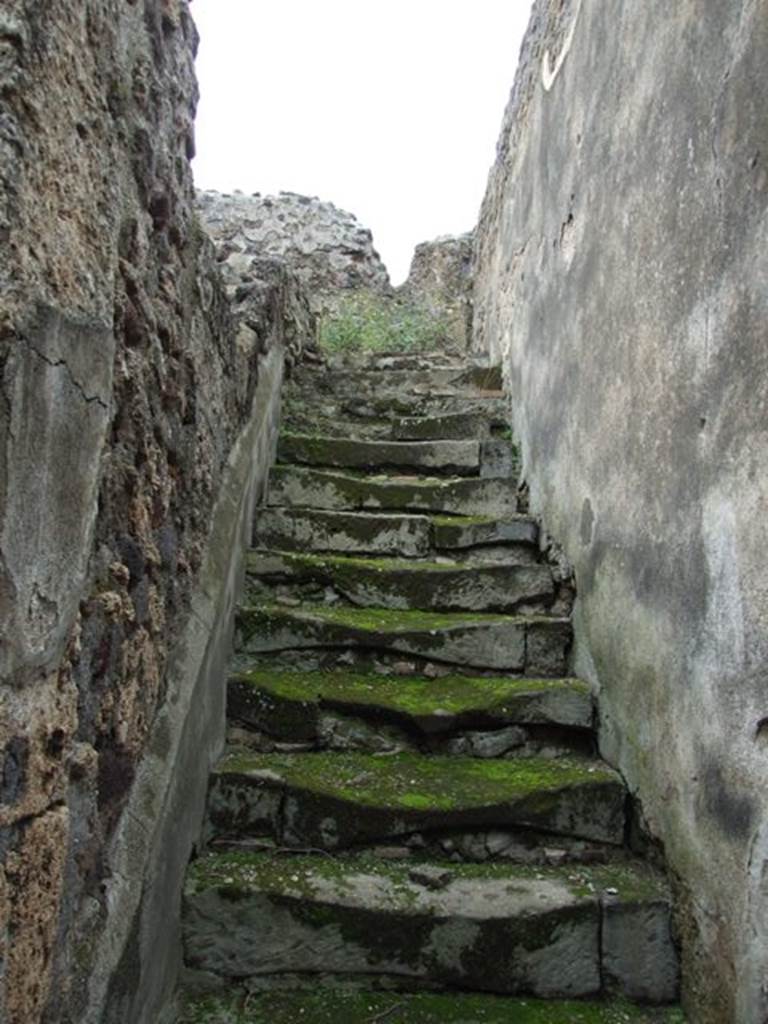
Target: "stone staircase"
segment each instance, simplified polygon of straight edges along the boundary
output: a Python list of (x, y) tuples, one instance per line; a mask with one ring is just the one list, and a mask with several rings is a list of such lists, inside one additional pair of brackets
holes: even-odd
[(594, 703), (588, 685), (568, 677), (571, 589), (540, 557), (537, 522), (519, 510), (516, 452), (508, 439), (498, 371), (438, 356), (397, 356), (298, 371), (286, 389), (284, 426), (266, 508), (258, 516), (228, 695), (229, 748), (211, 778), (204, 850), (189, 869), (183, 923), (189, 996), (180, 1021), (222, 1024), (463, 1021), (519, 1024), (677, 1021), (678, 964), (670, 930), (670, 898), (664, 877), (628, 849), (630, 802), (620, 777), (596, 756)]

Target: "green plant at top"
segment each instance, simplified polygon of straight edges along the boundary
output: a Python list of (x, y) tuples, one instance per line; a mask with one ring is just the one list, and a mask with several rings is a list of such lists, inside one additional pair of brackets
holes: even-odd
[(355, 292), (343, 296), (336, 311), (325, 314), (321, 319), (319, 333), (320, 346), (327, 352), (338, 353), (360, 350), (382, 352), (423, 351), (444, 346), (448, 337), (448, 327), (443, 320), (416, 306), (387, 297), (364, 292)]

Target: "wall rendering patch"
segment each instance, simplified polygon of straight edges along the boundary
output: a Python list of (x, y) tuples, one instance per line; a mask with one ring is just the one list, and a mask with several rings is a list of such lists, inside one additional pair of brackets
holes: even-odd
[(572, 45), (582, 5), (582, 0), (577, 0), (577, 4), (573, 19), (559, 55), (553, 65), (551, 52), (546, 50), (543, 57), (542, 66), (542, 83), (546, 92), (550, 91), (567, 57)]

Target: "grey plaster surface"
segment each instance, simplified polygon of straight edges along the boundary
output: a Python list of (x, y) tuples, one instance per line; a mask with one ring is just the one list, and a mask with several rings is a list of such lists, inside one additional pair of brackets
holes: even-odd
[(18, 673), (29, 674), (59, 659), (73, 624), (86, 576), (96, 518), (102, 450), (111, 413), (112, 368), (115, 344), (111, 327), (92, 319), (78, 318), (41, 305), (25, 324), (23, 340), (13, 348), (2, 368), (2, 387), (11, 415), (0, 420), (0, 594), (0, 678), (21, 684)]
[(757, 2), (608, 4), (577, 0), (561, 5), (538, 0), (481, 215), (477, 257), (476, 344), (503, 359), (532, 505), (575, 567), (579, 596), (576, 670), (600, 685), (602, 753), (622, 770), (679, 877), (684, 942), (683, 987), (691, 1018), (702, 1024), (763, 1024), (768, 1016), (768, 885), (765, 665), (768, 661), (768, 595), (765, 584), (767, 480), (768, 349), (765, 344), (768, 286), (768, 81), (764, 72), (768, 35), (768, 7)]

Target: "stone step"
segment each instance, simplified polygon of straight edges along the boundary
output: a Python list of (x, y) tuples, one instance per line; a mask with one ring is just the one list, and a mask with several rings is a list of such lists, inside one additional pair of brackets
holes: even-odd
[[(396, 399), (398, 414), (390, 407), (388, 416), (382, 415), (379, 406), (357, 400), (350, 402), (317, 401), (311, 396), (299, 394), (293, 397), (286, 395), (283, 400), (282, 426), (285, 432), (345, 438), (353, 437), (363, 440), (413, 440), (450, 439), (459, 427), (440, 429), (440, 436), (432, 438), (428, 435), (438, 431), (425, 426), (422, 431), (415, 425), (418, 420), (430, 421), (435, 420), (443, 425), (455, 416), (459, 422), (469, 419), (479, 424), (476, 433), (462, 438), (484, 440), (509, 436), (509, 427), (501, 414), (489, 408), (484, 412), (476, 410), (480, 402), (474, 401), (472, 412), (453, 411), (443, 412), (443, 400), (425, 398), (412, 400), (406, 403)], [(414, 423), (414, 427), (402, 428), (403, 432), (417, 435), (412, 437), (394, 437), (394, 423), (405, 421)], [(493, 402), (482, 400), (485, 406), (493, 406)]]
[[(593, 735), (594, 705), (589, 686), (578, 680), (542, 680), (448, 676), (432, 680), (421, 677), (392, 677), (350, 672), (278, 672), (261, 670), (236, 674), (228, 682), (227, 708), (229, 720), (240, 728), (237, 739), (267, 751), (282, 743), (289, 749), (300, 743), (316, 750), (321, 748), (378, 752), (409, 749), (455, 752), (477, 757), (497, 757), (568, 750), (590, 750)], [(243, 729), (258, 735), (258, 744)]]
[(293, 373), (293, 386), (304, 391), (320, 395), (340, 397), (355, 397), (365, 395), (382, 395), (389, 397), (430, 392), (456, 394), (468, 391), (462, 380), (463, 368), (442, 366), (416, 370), (395, 370), (384, 372), (360, 368), (348, 368), (342, 373), (322, 368), (300, 367)]
[(507, 400), (501, 393), (488, 392), (481, 394), (442, 394), (438, 393), (411, 395), (406, 394), (381, 397), (374, 395), (361, 396), (355, 395), (339, 399), (338, 405), (342, 413), (352, 417), (393, 419), (403, 417), (442, 416), (452, 414), (476, 414), (488, 419), (492, 425), (501, 429), (508, 428), (509, 407)]
[(268, 500), (268, 506), (306, 507), (329, 510), (376, 510), (451, 513), (459, 515), (481, 515), (503, 518), (517, 514), (517, 492), (515, 482), (502, 479), (451, 478), (446, 479), (385, 476), (360, 476), (298, 466), (276, 466), (271, 470)]
[(186, 966), (235, 982), (274, 976), (294, 976), (389, 981), (401, 988), (437, 987), (544, 998), (594, 997), (606, 992), (653, 1003), (672, 1002), (677, 996), (678, 966), (670, 928), (670, 899), (664, 879), (635, 862), (604, 868), (535, 870), (509, 866), (426, 863), (417, 867), (385, 864), (366, 858), (341, 859), (232, 853), (204, 856), (191, 865), (183, 899), (183, 943)]
[(301, 597), (300, 584), (319, 585), (357, 606), (400, 610), (494, 612), (514, 612), (523, 609), (529, 612), (546, 612), (556, 593), (550, 569), (544, 565), (515, 563), (466, 566), (456, 562), (443, 563), (385, 558), (369, 559), (338, 555), (320, 555), (275, 551), (253, 550), (248, 553), (246, 570), (249, 584), (260, 584), (258, 591), (250, 590), (251, 596), (267, 600), (271, 586), (286, 582), (298, 586), (297, 595)]
[(524, 758), (513, 760), (485, 760), (456, 756), (426, 756), (406, 752), (384, 757), (358, 753), (258, 754), (240, 750), (223, 757), (212, 773), (208, 799), (208, 818), (211, 836), (269, 836), (284, 846), (333, 850), (386, 842), (417, 833), (437, 834), (495, 829), (533, 830), (554, 837), (576, 838), (616, 846), (624, 843), (626, 791), (618, 775), (601, 762), (585, 759)]
[(523, 515), (512, 515), (505, 518), (495, 518), (481, 515), (476, 517), (465, 516), (431, 517), (432, 543), (436, 549), (454, 551), (488, 545), (511, 544), (523, 544), (538, 545), (539, 533), (538, 523), (534, 518)]
[(419, 658), (449, 666), (527, 674), (532, 677), (563, 677), (566, 673), (567, 655), (571, 639), (571, 621), (554, 617), (456, 613), (448, 614), (339, 607), (318, 605), (293, 608), (276, 605), (245, 606), (238, 612), (238, 638), (237, 651), (240, 662), (253, 655), (309, 649), (330, 649), (334, 651), (357, 648)]
[(480, 476), (487, 478), (502, 478), (510, 480), (516, 484), (520, 478), (522, 465), (519, 451), (510, 441), (503, 439), (492, 439), (480, 442)]
[(228, 986), (226, 994), (188, 996), (184, 1001), (177, 1024), (296, 1024), (301, 1021), (311, 1024), (492, 1024), (686, 1024), (682, 1011), (675, 1007), (643, 1007), (612, 999), (593, 1001), (521, 999), (483, 994), (426, 992), (422, 993), (386, 992), (356, 988), (332, 988), (321, 984), (313, 977), (306, 981), (306, 988), (257, 991), (252, 981), (247, 989)]
[(391, 369), (383, 373), (379, 370), (364, 368), (347, 368), (342, 372), (320, 368), (299, 367), (292, 378), (295, 386), (321, 393), (352, 396), (373, 392), (390, 394), (429, 393), (449, 390), (455, 392), (468, 391), (501, 392), (503, 385), (500, 366), (488, 367), (470, 365), (465, 367), (457, 366), (432, 366), (422, 369)]
[(267, 508), (257, 511), (254, 530), (254, 542), (256, 546), (308, 552), (332, 552), (343, 554), (399, 555), (406, 557), (423, 557), (430, 553), (432, 527), (430, 518), (422, 515), (361, 513), (297, 508)]
[(347, 353), (337, 356), (329, 356), (326, 361), (327, 370), (344, 374), (350, 369), (359, 369), (371, 371), (414, 370), (425, 370), (434, 367), (464, 370), (470, 362), (464, 354), (459, 354), (434, 351), (436, 352), (404, 353), (395, 352), (379, 354), (367, 353)]
[(454, 413), (441, 416), (412, 416), (395, 418), (390, 424), (391, 438), (401, 441), (434, 440), (440, 439), (453, 440), (488, 439), (491, 435), (491, 422), (488, 417), (477, 413)]
[(329, 411), (323, 406), (316, 408), (302, 402), (288, 402), (283, 400), (282, 429), (292, 434), (317, 434), (328, 437), (347, 438), (354, 437), (359, 440), (382, 441), (392, 440), (392, 424), (390, 420), (344, 416), (336, 405)]
[(538, 524), (534, 518), (522, 515), (509, 516), (505, 519), (493, 519), (488, 517), (430, 516), (418, 514), (357, 512), (339, 512), (306, 508), (276, 507), (257, 509), (254, 525), (254, 546), (299, 552), (395, 556), (422, 558), (432, 553), (450, 552), (456, 559), (482, 555), (485, 548), (499, 548), (513, 562), (531, 562), (538, 554)]
[(477, 476), (481, 469), (481, 447), (478, 441), (447, 441), (443, 440), (416, 442), (355, 440), (346, 438), (282, 434), (278, 441), (277, 458), (280, 463), (359, 470), (435, 472), (457, 476)]
[(509, 406), (506, 399), (500, 394), (490, 392), (477, 395), (432, 393), (424, 395), (399, 394), (382, 396), (376, 393), (363, 395), (337, 396), (313, 392), (307, 388), (299, 388), (290, 382), (286, 387), (283, 399), (285, 414), (289, 420), (293, 412), (310, 414), (321, 419), (390, 422), (400, 418), (436, 417), (457, 414), (478, 416), (489, 422), (494, 429), (500, 431), (508, 429)]

